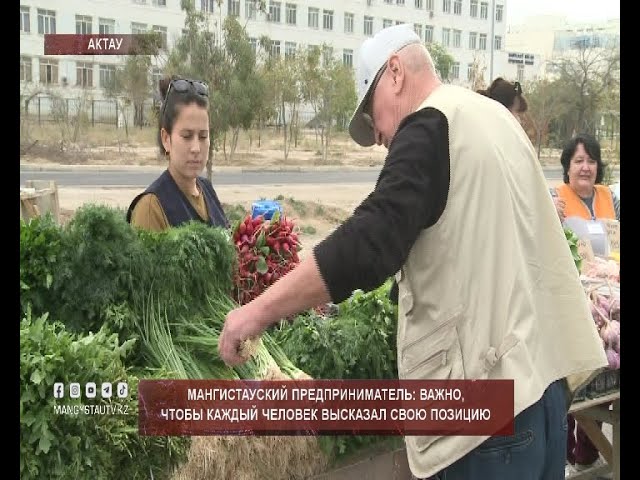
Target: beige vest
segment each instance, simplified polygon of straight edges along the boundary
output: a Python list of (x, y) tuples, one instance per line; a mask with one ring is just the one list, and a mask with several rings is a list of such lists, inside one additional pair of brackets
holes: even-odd
[[(421, 233), (412, 248), (405, 264), (395, 277), (399, 284), (398, 369), (400, 379), (515, 379), (514, 416), (541, 398), (547, 386), (556, 380), (568, 377), (571, 393), (591, 378), (607, 361), (560, 222), (548, 191), (548, 186), (533, 147), (522, 128), (508, 110), (497, 102), (462, 87), (443, 85), (435, 90), (419, 108), (432, 107), (446, 115), (449, 126), (450, 184), (446, 207), (438, 222)], [(429, 477), (456, 461), (483, 442), (488, 437), (468, 436), (407, 436), (405, 440), (411, 472), (419, 478)]]

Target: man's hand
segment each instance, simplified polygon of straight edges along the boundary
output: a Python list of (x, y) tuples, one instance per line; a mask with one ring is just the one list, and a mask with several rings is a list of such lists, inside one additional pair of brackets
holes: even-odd
[(226, 317), (223, 329), (219, 338), (218, 349), (219, 355), (226, 364), (231, 367), (242, 364), (248, 360), (240, 355), (240, 346), (247, 339), (259, 337), (265, 329), (257, 317), (251, 313), (251, 307), (248, 305), (232, 310)]
[(553, 200), (556, 207), (557, 212), (561, 222), (564, 222), (565, 216), (564, 211), (566, 206), (566, 202), (561, 198), (557, 197), (554, 197)]

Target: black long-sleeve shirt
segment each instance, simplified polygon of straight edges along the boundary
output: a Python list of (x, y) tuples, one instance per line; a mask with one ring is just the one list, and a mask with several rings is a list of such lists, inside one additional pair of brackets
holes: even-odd
[(421, 231), (437, 223), (445, 208), (449, 186), (450, 164), (448, 142), (448, 124), (442, 113), (432, 108), (427, 108), (411, 114), (402, 121), (389, 147), (389, 151), (373, 192), (355, 209), (354, 214), (314, 248), (314, 254), (322, 277), (335, 304), (347, 299), (356, 288), (368, 291), (377, 287), (400, 269)]

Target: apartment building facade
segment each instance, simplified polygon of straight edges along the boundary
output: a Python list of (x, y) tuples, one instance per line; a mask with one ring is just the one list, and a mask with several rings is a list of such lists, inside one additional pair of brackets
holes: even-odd
[(538, 76), (552, 77), (557, 73), (554, 67), (554, 62), (560, 58), (575, 55), (583, 48), (608, 48), (620, 44), (620, 18), (588, 23), (569, 23), (565, 17), (559, 16), (545, 15), (531, 18), (521, 25), (514, 25), (509, 27), (506, 34), (506, 46), (509, 51), (526, 51), (538, 57)]
[[(254, 46), (263, 35), (271, 38), (270, 53), (283, 56), (290, 55), (299, 47), (328, 44), (336, 58), (351, 66), (356, 65), (358, 48), (364, 40), (390, 24), (409, 23), (425, 42), (439, 42), (455, 59), (450, 78), (452, 83), (467, 85), (475, 64), (483, 72), (485, 81), (490, 82), (490, 74), (515, 79), (517, 74), (510, 66), (505, 45), (507, 0), (499, 0), (266, 0), (264, 12), (259, 9), (255, 0), (194, 0), (194, 6), (210, 15), (212, 24), (220, 25), (227, 15), (235, 15), (245, 27)], [(95, 98), (100, 98), (122, 57), (108, 56), (44, 56), (44, 33), (104, 33), (125, 34), (152, 31), (160, 32), (169, 49), (183, 32), (185, 16), (177, 0), (22, 0), (20, 8), (20, 78), (22, 86), (62, 90), (67, 97), (88, 89)], [(159, 64), (154, 67), (154, 76), (159, 77), (163, 66)]]

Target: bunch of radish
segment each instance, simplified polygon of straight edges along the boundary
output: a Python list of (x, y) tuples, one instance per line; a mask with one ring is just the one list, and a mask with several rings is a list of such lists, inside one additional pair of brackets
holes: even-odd
[(232, 233), (238, 257), (238, 264), (234, 277), (234, 290), (235, 300), (242, 305), (248, 303), (259, 295), (277, 280), (294, 268), (299, 262), (298, 252), (301, 248), (298, 230), (292, 221), (276, 212), (269, 221), (262, 216), (253, 217), (249, 214), (233, 228)]
[(590, 294), (592, 316), (596, 325), (606, 353), (609, 363), (609, 369), (620, 369), (620, 306), (619, 295), (605, 295), (593, 290)]

